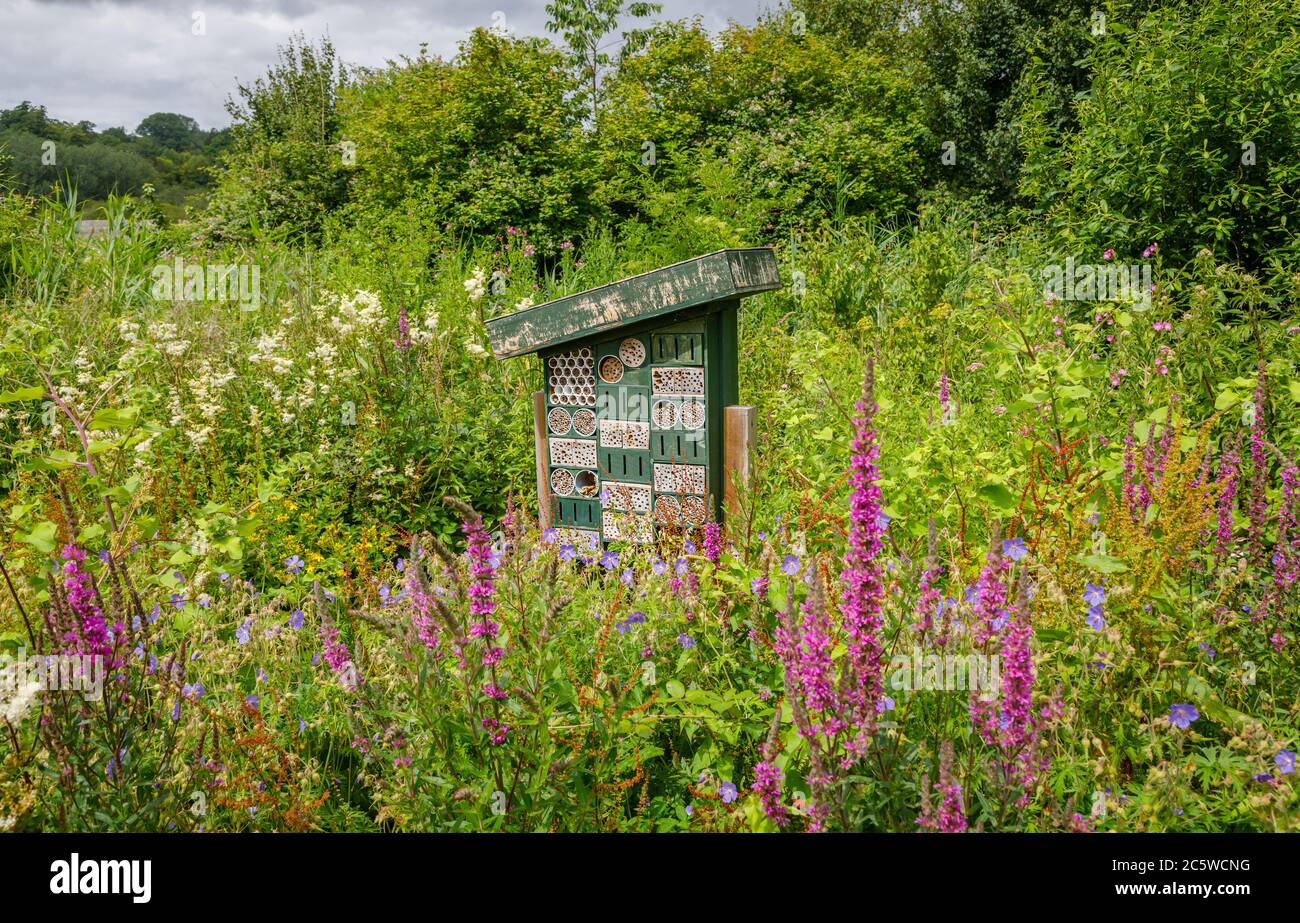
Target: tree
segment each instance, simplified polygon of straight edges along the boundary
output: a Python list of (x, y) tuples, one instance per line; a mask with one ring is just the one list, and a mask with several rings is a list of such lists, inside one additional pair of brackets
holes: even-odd
[(550, 41), (535, 37), (517, 38), (486, 29), (475, 29), (450, 62), (423, 53), (360, 82), (349, 93), (345, 103), (347, 138), (356, 144), (357, 159), (352, 182), (354, 203), (367, 215), (387, 214), (398, 208), (415, 210), (437, 228), (491, 235), (510, 225), (526, 228), (533, 247), (545, 254), (582, 231), (589, 213), (589, 189), (594, 185), (593, 160), (583, 143), (582, 110), (562, 54)]
[(297, 34), (280, 50), (278, 63), (250, 85), (238, 85), (236, 98), (227, 101), (227, 110), (236, 122), (224, 158), (226, 166), (212, 203), (218, 229), (238, 235), (254, 225), (285, 228), (294, 237), (317, 237), (326, 215), (346, 201), (348, 168), (339, 144), (341, 119), (337, 110), (340, 94), (350, 80), (327, 37), (315, 46)]
[(195, 120), (187, 116), (174, 113), (158, 112), (145, 117), (136, 129), (136, 134), (151, 139), (163, 147), (176, 151), (189, 150), (194, 146), (195, 137), (199, 132), (199, 125)]
[[(581, 81), (589, 90), (593, 127), (598, 120), (600, 105), (600, 75), (612, 62), (606, 50), (614, 43), (603, 40), (617, 29), (620, 16), (641, 18), (662, 12), (662, 3), (640, 0), (549, 0), (546, 9), (549, 17), (547, 30), (562, 35), (570, 51), (570, 63)], [(649, 33), (647, 29), (635, 29), (623, 32), (620, 55), (631, 53), (644, 45)]]

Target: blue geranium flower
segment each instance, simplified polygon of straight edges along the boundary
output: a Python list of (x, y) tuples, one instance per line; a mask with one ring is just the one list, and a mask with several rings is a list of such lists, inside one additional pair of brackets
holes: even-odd
[(1194, 722), (1199, 719), (1199, 711), (1191, 704), (1184, 703), (1172, 705), (1170, 709), (1170, 721), (1172, 725), (1181, 729), (1186, 729)]
[(1029, 551), (1022, 537), (1015, 537), (1002, 541), (1002, 554), (1014, 562), (1018, 562), (1028, 555)]

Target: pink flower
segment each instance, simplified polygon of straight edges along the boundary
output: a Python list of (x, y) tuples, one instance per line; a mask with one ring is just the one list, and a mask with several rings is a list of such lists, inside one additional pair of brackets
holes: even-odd
[(73, 620), (72, 624), (63, 625), (62, 639), (65, 643), (64, 653), (104, 657), (107, 665), (113, 666), (113, 648), (106, 621), (97, 603), (93, 580), (82, 566), (86, 558), (86, 552), (70, 543), (62, 548), (62, 555), (65, 560), (62, 571), (65, 576), (63, 587)]
[(754, 768), (755, 781), (752, 788), (758, 796), (766, 816), (779, 826), (784, 826), (787, 820), (786, 809), (782, 801), (782, 786), (784, 774), (774, 763), (765, 760), (756, 764)]
[(1221, 559), (1226, 557), (1232, 544), (1233, 513), (1236, 503), (1236, 499), (1240, 461), (1235, 442), (1225, 448), (1218, 464), (1218, 479), (1219, 493), (1217, 508), (1216, 553)]
[(323, 643), (324, 659), (346, 690), (353, 691), (361, 684), (362, 680), (354, 664), (348, 649), (339, 638), (339, 631), (332, 622), (326, 619), (319, 630), (319, 635)]
[(720, 559), (722, 551), (721, 532), (719, 525), (716, 521), (711, 520), (705, 523), (703, 530), (702, 550), (706, 558), (716, 567)]
[(869, 360), (861, 400), (856, 404), (855, 435), (852, 443), (849, 481), (851, 490), (848, 541), (841, 578), (844, 585), (840, 600), (848, 659), (852, 679), (846, 692), (843, 715), (857, 730), (857, 738), (850, 747), (850, 752), (865, 752), (868, 737), (875, 730), (876, 704), (883, 691), (882, 669), (881, 608), (884, 592), (879, 556), (882, 544), (881, 494), (876, 463), (879, 454), (878, 437), (873, 423), (877, 409), (873, 391), (874, 368)]

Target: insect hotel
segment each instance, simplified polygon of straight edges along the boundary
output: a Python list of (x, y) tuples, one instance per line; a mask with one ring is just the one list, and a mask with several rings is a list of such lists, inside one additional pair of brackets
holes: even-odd
[(533, 394), (538, 496), (543, 524), (559, 529), (565, 540), (652, 542), (657, 527), (690, 528), (724, 512), (733, 501), (734, 483), (748, 484), (754, 409), (738, 405), (738, 316), (739, 298), (780, 287), (774, 252), (767, 248), (721, 250), (493, 319), (486, 323), (493, 352), (499, 360), (537, 352), (541, 360), (544, 389)]

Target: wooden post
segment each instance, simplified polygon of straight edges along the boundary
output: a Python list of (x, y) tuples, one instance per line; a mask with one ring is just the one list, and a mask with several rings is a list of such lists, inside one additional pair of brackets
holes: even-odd
[(535, 461), (538, 501), (539, 528), (546, 529), (552, 525), (552, 501), (548, 476), (548, 452), (546, 394), (541, 389), (532, 394), (534, 417)]
[(751, 406), (733, 405), (724, 408), (723, 505), (725, 515), (739, 515), (740, 511), (737, 505), (736, 482), (745, 489), (750, 486), (752, 448), (755, 441), (756, 409)]

